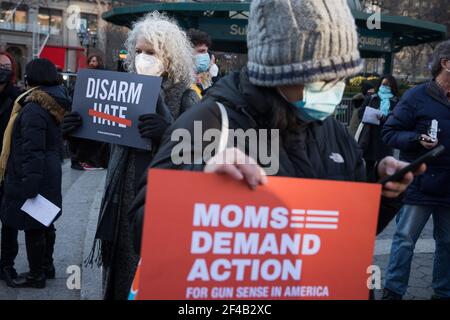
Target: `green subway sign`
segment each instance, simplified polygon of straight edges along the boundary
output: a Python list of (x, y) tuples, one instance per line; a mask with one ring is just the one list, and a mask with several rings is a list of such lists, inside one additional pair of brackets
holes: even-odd
[(360, 50), (380, 52), (392, 52), (392, 34), (386, 32), (375, 30), (370, 30), (358, 28), (359, 40), (359, 48)]
[(211, 18), (199, 18), (198, 25), (199, 29), (204, 31), (208, 33), (212, 38), (216, 40), (227, 41), (247, 41), (247, 29), (248, 21), (245, 19), (233, 19)]
[[(212, 18), (200, 18), (198, 22), (198, 28), (208, 33), (213, 39), (221, 41), (230, 41), (239, 42), (247, 40), (247, 19), (234, 19)], [(359, 49), (362, 50), (380, 52), (392, 52), (392, 35), (383, 31), (358, 29), (359, 37)]]

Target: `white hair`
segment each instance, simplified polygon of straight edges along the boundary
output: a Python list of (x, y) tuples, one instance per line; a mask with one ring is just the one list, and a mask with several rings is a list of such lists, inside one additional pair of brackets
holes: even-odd
[(174, 20), (161, 13), (155, 11), (146, 15), (133, 24), (133, 28), (129, 31), (125, 46), (128, 52), (125, 64), (126, 69), (131, 72), (135, 72), (135, 56), (136, 58), (135, 48), (138, 37), (142, 37), (152, 45), (158, 58), (161, 59), (168, 74), (168, 78), (171, 82), (176, 83), (182, 82), (187, 83), (192, 83), (194, 78), (194, 51), (192, 46), (185, 33)]

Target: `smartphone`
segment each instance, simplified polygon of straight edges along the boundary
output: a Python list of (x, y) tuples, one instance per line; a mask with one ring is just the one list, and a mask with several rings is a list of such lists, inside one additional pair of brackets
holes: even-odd
[(438, 125), (438, 121), (434, 119), (431, 123), (428, 134), (431, 139), (431, 143), (432, 141), (433, 143), (437, 140), (438, 130), (439, 130)]
[(399, 171), (393, 175), (386, 177), (379, 182), (384, 185), (389, 182), (396, 182), (401, 181), (408, 172), (412, 172), (418, 169), (422, 164), (426, 163), (442, 154), (445, 150), (445, 148), (442, 144), (417, 159), (404, 168)]

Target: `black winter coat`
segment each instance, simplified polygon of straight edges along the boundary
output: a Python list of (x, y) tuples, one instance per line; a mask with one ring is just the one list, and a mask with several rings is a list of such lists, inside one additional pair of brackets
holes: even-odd
[(62, 204), (61, 185), (62, 174), (61, 165), (61, 151), (62, 137), (60, 126), (65, 110), (70, 109), (70, 100), (65, 94), (65, 90), (59, 86), (53, 87), (43, 87), (36, 89), (24, 98), (23, 107), (15, 122), (12, 134), (11, 151), (7, 165), (4, 183), (4, 193), (0, 209), (0, 217), (3, 224), (19, 230), (41, 229), (46, 227), (20, 209), (26, 200), (35, 197), (39, 194), (61, 208)]
[(20, 95), (18, 88), (14, 87), (15, 86), (8, 84), (0, 94), (0, 150), (2, 149), (4, 132), (6, 129), (12, 110), (15, 99)]
[[(322, 121), (309, 122), (304, 119), (299, 119), (296, 110), (273, 89), (257, 87), (251, 84), (248, 79), (246, 67), (242, 71), (231, 74), (221, 79), (208, 92), (201, 103), (182, 115), (167, 131), (160, 148), (150, 167), (155, 168), (202, 171), (206, 163), (196, 164), (185, 164), (177, 165), (172, 162), (171, 157), (172, 149), (179, 141), (171, 141), (171, 133), (177, 129), (187, 129), (194, 138), (194, 121), (202, 121), (203, 132), (207, 129), (221, 129), (221, 117), (219, 109), (215, 101), (221, 102), (227, 109), (230, 129), (246, 129), (250, 128), (263, 129), (280, 129), (280, 147), (279, 154), (280, 164), (277, 176), (336, 180), (345, 181), (366, 181), (364, 161), (362, 157), (362, 152), (354, 139), (349, 134), (344, 126), (332, 117)], [(130, 211), (130, 216), (136, 237), (135, 246), (139, 250), (145, 199), (145, 185), (143, 185)], [(395, 214), (398, 207), (395, 202), (386, 199), (382, 203), (382, 216), (379, 223), (380, 232)], [(211, 142), (205, 142), (198, 144), (192, 141), (191, 152), (193, 156), (202, 154), (204, 147)], [(261, 160), (257, 159), (260, 165), (264, 167)]]
[[(375, 125), (365, 124), (360, 136), (359, 143), (363, 151), (363, 156), (366, 161), (378, 161), (388, 156), (393, 156), (393, 149), (384, 143), (382, 139), (382, 133), (381, 133), (383, 126), (387, 119), (387, 117), (383, 117), (380, 121), (380, 125)], [(366, 98), (358, 112), (359, 114), (360, 120), (362, 120), (366, 107), (371, 107), (375, 109), (380, 109), (381, 100), (377, 94), (375, 94)], [(390, 99), (390, 112), (392, 112), (398, 103), (398, 97), (394, 97)]]

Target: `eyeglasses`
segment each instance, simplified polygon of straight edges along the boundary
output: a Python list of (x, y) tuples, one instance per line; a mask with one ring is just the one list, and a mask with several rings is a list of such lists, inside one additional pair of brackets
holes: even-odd
[(12, 65), (10, 64), (0, 64), (0, 69), (5, 69), (10, 70), (12, 69)]
[(345, 88), (345, 84), (344, 79), (335, 79), (337, 80), (329, 81), (321, 81), (310, 83), (306, 85), (310, 91), (315, 92), (319, 92), (328, 91), (332, 89), (337, 86), (344, 86)]

